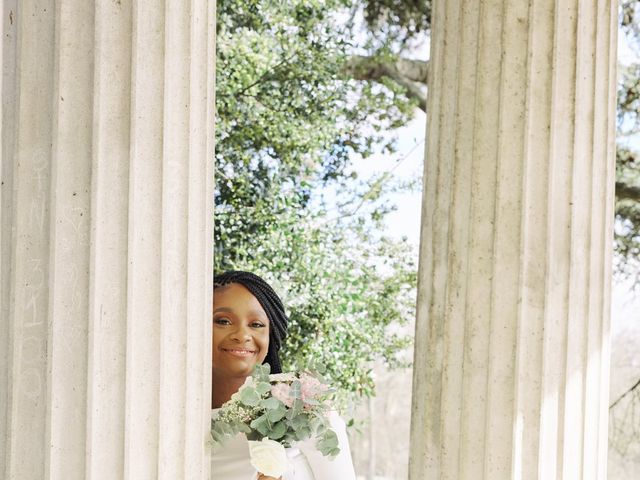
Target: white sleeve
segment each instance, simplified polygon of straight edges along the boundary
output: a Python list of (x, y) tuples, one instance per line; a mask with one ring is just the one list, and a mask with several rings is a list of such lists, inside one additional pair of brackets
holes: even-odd
[(325, 456), (315, 448), (315, 441), (309, 440), (300, 443), (298, 447), (306, 457), (316, 480), (356, 480), (356, 478), (349, 446), (345, 422), (334, 410), (329, 415), (330, 425), (337, 435), (339, 443), (340, 452), (333, 460)]

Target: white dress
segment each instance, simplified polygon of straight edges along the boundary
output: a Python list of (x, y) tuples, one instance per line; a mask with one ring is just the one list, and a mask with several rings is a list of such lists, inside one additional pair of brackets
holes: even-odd
[[(291, 467), (283, 476), (283, 480), (355, 480), (355, 474), (351, 457), (344, 420), (335, 412), (331, 412), (330, 417), (330, 423), (332, 428), (338, 436), (340, 452), (336, 458), (332, 460), (324, 456), (315, 448), (313, 439), (296, 443), (295, 448), (288, 448), (287, 453)], [(250, 463), (248, 442), (244, 434), (240, 434), (226, 442), (223, 448), (217, 449), (211, 456), (211, 480), (253, 480), (257, 479), (257, 473)], [(212, 418), (217, 414), (218, 409), (213, 409)]]

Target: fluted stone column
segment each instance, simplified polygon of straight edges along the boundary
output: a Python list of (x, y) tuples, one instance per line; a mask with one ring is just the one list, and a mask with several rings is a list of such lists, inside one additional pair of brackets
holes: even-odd
[(435, 0), (428, 106), (429, 118), (422, 223), (410, 467), (411, 479), (491, 480), (506, 479), (606, 479), (609, 325), (614, 165), (616, 2), (607, 0)]
[(210, 318), (212, 283), (213, 147), (215, 0), (6, 0), (2, 2), (2, 104), (0, 228), (1, 255), (0, 338), (0, 477), (9, 480), (209, 479), (207, 443), (210, 413)]

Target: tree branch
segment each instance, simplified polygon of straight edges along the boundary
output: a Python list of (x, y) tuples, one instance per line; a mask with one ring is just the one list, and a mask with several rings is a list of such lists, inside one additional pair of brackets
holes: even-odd
[(393, 62), (390, 61), (386, 62), (374, 57), (359, 55), (353, 55), (346, 61), (344, 72), (355, 80), (378, 81), (385, 77), (394, 81), (406, 89), (409, 97), (417, 100), (420, 109), (426, 112), (426, 94), (423, 87), (426, 87), (429, 67), (429, 62), (425, 61), (400, 58)]
[(330, 218), (318, 225), (318, 227), (340, 220), (344, 218), (351, 217), (355, 215), (365, 203), (368, 200), (376, 194), (386, 181), (392, 178), (393, 172), (420, 146), (425, 143), (425, 137), (423, 139), (415, 143), (413, 147), (399, 160), (396, 163), (392, 168), (384, 172), (382, 176), (373, 183), (365, 194), (361, 198), (357, 206), (349, 212), (344, 213), (334, 218)]
[(640, 379), (638, 379), (638, 381), (626, 391), (621, 395), (609, 406), (609, 410), (613, 409), (623, 398), (632, 392), (637, 388), (640, 387)]
[(618, 200), (631, 200), (636, 202), (640, 202), (640, 187), (627, 184), (623, 182), (616, 182), (615, 187), (615, 193)]
[(246, 92), (266, 79), (268, 75), (273, 74), (279, 68), (289, 62), (298, 55), (299, 51), (295, 50), (290, 56), (284, 58), (277, 63), (273, 66), (265, 70), (256, 80), (249, 84), (243, 87), (238, 91), (234, 92), (231, 96), (235, 97), (244, 95)]
[(359, 55), (353, 55), (346, 61), (346, 70), (354, 75), (356, 79), (366, 80), (370, 78), (374, 80), (386, 75), (395, 76), (401, 76), (406, 80), (408, 80), (426, 85), (428, 80), (429, 62), (420, 60), (400, 58), (394, 62), (386, 61), (382, 61), (378, 58), (369, 56)]

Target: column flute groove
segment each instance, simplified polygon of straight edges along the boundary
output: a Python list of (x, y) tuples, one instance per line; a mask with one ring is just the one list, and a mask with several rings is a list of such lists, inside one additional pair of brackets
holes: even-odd
[(96, 273), (91, 276), (88, 350), (89, 374), (87, 397), (87, 456), (86, 479), (91, 480), (107, 480), (113, 477), (124, 478), (125, 405), (126, 398), (125, 375), (126, 370), (128, 262), (128, 202), (129, 196), (131, 108), (131, 59), (132, 5), (130, 0), (123, 0), (119, 4), (103, 1), (96, 4), (95, 26), (94, 79), (94, 113), (92, 176), (92, 233), (90, 270)]

